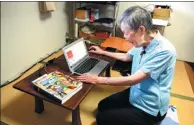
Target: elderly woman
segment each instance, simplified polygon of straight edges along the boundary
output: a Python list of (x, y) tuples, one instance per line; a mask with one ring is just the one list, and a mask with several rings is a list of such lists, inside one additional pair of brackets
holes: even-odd
[(125, 54), (123, 53), (114, 53), (105, 51), (96, 46), (92, 46), (90, 52), (100, 54), (111, 57), (115, 59), (128, 62), (128, 61), (132, 61), (132, 72), (130, 76), (122, 77), (103, 77), (93, 76), (85, 74), (77, 77), (78, 80), (89, 83), (102, 85), (123, 86), (130, 86), (128, 89), (112, 95), (100, 101), (98, 105), (98, 112), (96, 118), (98, 125), (152, 125), (164, 119), (167, 112), (169, 103), (172, 81), (176, 60), (176, 51), (174, 47), (167, 39), (160, 35), (159, 31), (155, 30), (152, 25), (152, 19), (150, 13), (143, 8), (139, 6), (134, 6), (127, 9), (122, 15), (120, 19), (120, 27), (124, 35), (124, 38), (135, 46)]

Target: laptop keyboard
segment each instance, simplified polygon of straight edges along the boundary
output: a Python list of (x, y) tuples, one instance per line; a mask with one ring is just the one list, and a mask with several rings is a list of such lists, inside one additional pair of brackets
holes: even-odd
[(100, 60), (92, 58), (90, 58), (83, 63), (81, 64), (83, 65), (77, 66), (80, 68), (75, 69), (75, 72), (82, 74), (87, 72), (91, 70)]

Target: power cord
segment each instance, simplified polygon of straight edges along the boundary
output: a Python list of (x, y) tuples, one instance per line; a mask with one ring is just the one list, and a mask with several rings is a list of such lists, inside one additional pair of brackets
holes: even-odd
[[(44, 61), (39, 62), (42, 64), (43, 64), (44, 70), (46, 73), (49, 73), (46, 68), (49, 64), (53, 64), (55, 59), (57, 59), (55, 58), (53, 59), (52, 59), (46, 62)], [(41, 71), (39, 68), (38, 72), (39, 70), (39, 76), (42, 76)], [(41, 66), (41, 68), (42, 68), (42, 67)]]

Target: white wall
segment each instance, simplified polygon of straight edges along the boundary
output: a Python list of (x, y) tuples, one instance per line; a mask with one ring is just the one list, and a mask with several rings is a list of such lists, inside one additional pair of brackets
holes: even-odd
[(177, 59), (192, 62), (194, 62), (194, 58), (193, 54), (194, 46), (194, 10), (193, 5), (194, 7), (194, 2), (120, 2), (118, 14), (118, 19), (122, 13), (129, 7), (135, 5), (145, 6), (149, 4), (169, 5), (172, 7), (173, 11), (171, 14), (171, 21), (170, 21), (172, 25), (168, 27), (165, 28), (164, 35), (167, 38), (173, 43), (176, 48), (177, 52)]
[(19, 75), (19, 74), (27, 69), (37, 62), (41, 60), (40, 58), (43, 58), (65, 45), (65, 35), (68, 30), (68, 18), (65, 9), (67, 2), (56, 2), (56, 11), (52, 12), (49, 14), (39, 14), (39, 7), (38, 2), (1, 2), (1, 85), (5, 83), (7, 80), (11, 80)]

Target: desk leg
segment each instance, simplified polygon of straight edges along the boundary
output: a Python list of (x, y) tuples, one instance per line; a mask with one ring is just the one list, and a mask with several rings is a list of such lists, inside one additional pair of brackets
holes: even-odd
[(44, 105), (43, 100), (37, 97), (35, 97), (35, 111), (36, 113), (41, 114), (44, 110)]
[(80, 117), (80, 110), (79, 106), (74, 110), (72, 112), (72, 125), (82, 125)]
[(109, 65), (106, 70), (106, 77), (110, 77), (110, 65)]

